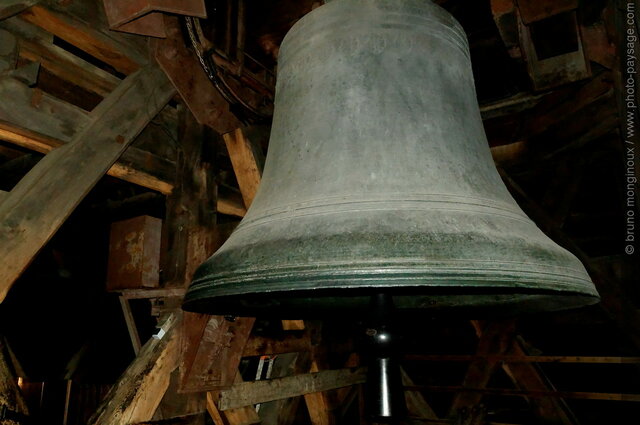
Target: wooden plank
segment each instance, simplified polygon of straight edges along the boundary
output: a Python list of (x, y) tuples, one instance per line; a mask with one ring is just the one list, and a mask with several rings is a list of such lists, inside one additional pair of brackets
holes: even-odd
[[(312, 425), (331, 425), (335, 424), (335, 418), (331, 410), (330, 402), (326, 393), (324, 392), (316, 392), (303, 395), (307, 409)], [(310, 372), (315, 373), (319, 372), (318, 363), (314, 360), (311, 365)]]
[(117, 87), (121, 80), (112, 74), (103, 70), (53, 43), (53, 35), (36, 26), (16, 17), (3, 21), (0, 26), (9, 31), (18, 38), (19, 54), (21, 58), (39, 63), (52, 74), (64, 80), (104, 97)]
[(300, 330), (304, 330), (305, 328), (304, 320), (283, 320), (282, 322), (283, 328), (283, 330), (288, 331)]
[(175, 189), (167, 199), (163, 233), (164, 242), (162, 265), (164, 286), (185, 287), (191, 281), (193, 270), (214, 253), (222, 243), (216, 230), (216, 209), (217, 187), (213, 173), (215, 166), (214, 152), (204, 149), (205, 139), (205, 127), (197, 122), (195, 118), (184, 105), (180, 105), (178, 123), (178, 138), (180, 147), (176, 161), (177, 170), (173, 183)]
[(142, 346), (139, 335), (137, 329), (134, 317), (128, 299), (120, 295), (119, 299), (123, 313), (128, 332), (132, 343), (132, 347), (135, 354), (138, 355)]
[(186, 288), (173, 288), (161, 288), (149, 289), (145, 288), (135, 289), (126, 289), (119, 291), (125, 299), (140, 299), (163, 298), (183, 298), (186, 292)]
[(222, 135), (228, 151), (244, 202), (245, 206), (249, 208), (254, 199), (261, 181), (261, 172), (258, 161), (254, 152), (254, 148), (249, 140), (244, 134), (243, 129), (239, 128), (231, 132)]
[(221, 316), (213, 316), (191, 313), (185, 313), (183, 329), (181, 364), (181, 381), (180, 390), (186, 392), (198, 392), (215, 390), (230, 387), (233, 383), (236, 377), (243, 350), (254, 323), (255, 318), (237, 318), (233, 321), (228, 320)]
[(299, 375), (262, 381), (247, 382), (236, 384), (229, 389), (220, 391), (220, 399), (218, 403), (218, 408), (223, 411), (229, 409), (304, 395), (311, 393), (330, 390), (362, 383), (366, 380), (365, 369), (354, 370), (348, 369), (339, 369)]
[(42, 28), (84, 51), (94, 57), (110, 65), (119, 72), (128, 75), (139, 69), (146, 61), (140, 53), (123, 43), (118, 41), (114, 36), (106, 35), (88, 24), (59, 12), (55, 12), (42, 6), (36, 5), (18, 15), (26, 21)]
[(150, 66), (129, 77), (91, 113), (91, 122), (69, 143), (54, 150), (39, 162), (14, 188), (0, 207), (0, 221), (2, 228), (0, 235), (2, 259), (0, 265), (0, 301), (4, 298), (13, 283), (82, 199), (119, 157), (129, 144), (168, 101), (174, 95), (174, 89), (161, 71), (156, 66)]
[(12, 99), (12, 102), (0, 102), (0, 119), (4, 121), (37, 133), (45, 134), (50, 137), (64, 141), (71, 141), (90, 121), (87, 112), (80, 108), (55, 98), (43, 92), (39, 89), (31, 89), (26, 85), (12, 78), (0, 78), (0, 96), (4, 99)]
[(219, 213), (240, 217), (244, 217), (246, 213), (246, 208), (241, 203), (231, 199), (219, 198), (217, 204), (217, 209)]
[[(46, 154), (72, 140), (91, 120), (90, 114), (74, 106), (53, 97), (36, 89), (32, 89), (12, 79), (0, 79), (0, 97), (12, 99), (11, 105), (0, 103), (0, 139), (34, 151)], [(129, 146), (114, 165), (107, 171), (108, 175), (166, 194), (170, 193), (173, 188), (172, 182), (168, 181), (175, 173), (175, 166), (173, 162), (132, 146)]]
[(151, 420), (170, 382), (171, 372), (176, 368), (179, 348), (178, 323), (181, 315), (177, 312), (170, 315), (157, 335), (153, 337), (144, 345), (139, 354), (112, 388), (89, 421), (89, 425), (116, 425), (140, 423)]
[[(298, 396), (261, 403), (259, 409), (259, 415), (261, 419), (261, 425), (295, 425), (297, 413), (303, 398)], [(282, 378), (294, 376), (301, 373), (307, 373), (311, 365), (311, 357), (310, 353), (287, 353), (275, 357), (271, 366), (270, 379)]]

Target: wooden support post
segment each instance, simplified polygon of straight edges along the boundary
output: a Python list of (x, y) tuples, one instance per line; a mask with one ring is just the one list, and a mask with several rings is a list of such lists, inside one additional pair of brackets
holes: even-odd
[[(491, 377), (499, 366), (499, 362), (490, 360), (490, 358), (482, 357), (488, 354), (504, 354), (510, 347), (513, 341), (513, 336), (515, 329), (515, 322), (511, 320), (506, 321), (492, 321), (487, 323), (481, 334), (476, 353), (480, 356), (470, 364), (463, 382), (463, 387), (482, 388), (487, 385)], [(483, 394), (467, 392), (462, 392), (455, 395), (448, 416), (454, 418), (459, 415), (464, 411), (469, 411), (476, 407), (480, 402)]]
[(238, 373), (238, 368), (244, 348), (255, 319), (251, 318), (236, 318), (233, 322), (221, 316), (211, 316), (192, 313), (185, 313), (183, 331), (181, 366), (181, 391), (190, 392), (198, 392), (215, 390), (231, 386), (234, 382)]
[(220, 134), (224, 134), (238, 127), (240, 123), (230, 110), (229, 104), (209, 80), (195, 54), (187, 49), (188, 41), (183, 38), (182, 31), (178, 18), (174, 16), (170, 17), (165, 15), (164, 22), (166, 29), (167, 37), (163, 39), (155, 38), (151, 43), (154, 56), (156, 60), (174, 84), (180, 95), (199, 123), (208, 126)]
[(258, 414), (253, 406), (247, 406), (229, 410), (222, 412), (218, 409), (217, 404), (219, 397), (219, 392), (207, 392), (207, 410), (215, 425), (246, 425), (259, 424), (261, 421)]
[[(312, 425), (332, 425), (336, 422), (333, 414), (332, 414), (329, 401), (326, 393), (322, 392), (316, 392), (303, 395), (311, 421)], [(319, 372), (317, 361), (313, 360), (310, 372), (315, 373)]]
[(255, 197), (261, 181), (261, 177), (262, 171), (255, 153), (256, 148), (245, 135), (241, 128), (228, 133), (222, 135), (228, 151), (244, 202), (246, 208), (249, 208)]
[(129, 335), (132, 343), (132, 347), (135, 354), (138, 355), (141, 348), (141, 343), (140, 339), (135, 322), (135, 320), (127, 298), (120, 296), (119, 298), (123, 313), (124, 318), (126, 323)]
[(2, 27), (18, 37), (19, 54), (21, 58), (34, 62), (39, 62), (43, 68), (58, 77), (102, 97), (106, 97), (120, 82), (119, 78), (95, 66), (62, 48), (53, 44), (53, 35), (18, 18), (14, 18), (3, 22)]
[(190, 282), (195, 268), (210, 256), (224, 242), (217, 236), (216, 215), (217, 186), (215, 182), (215, 152), (207, 146), (206, 137), (216, 137), (207, 133), (205, 127), (197, 122), (190, 110), (181, 105), (179, 109), (179, 148), (176, 163), (177, 172), (174, 183), (174, 190), (168, 198), (163, 232), (165, 245), (163, 252), (163, 285), (167, 287), (186, 287)]
[(151, 420), (170, 382), (171, 373), (177, 366), (179, 337), (178, 332), (181, 313), (177, 312), (170, 315), (158, 333), (146, 343), (134, 361), (111, 389), (95, 413), (89, 421), (89, 425), (129, 425)]
[(71, 142), (53, 151), (40, 161), (16, 186), (0, 206), (0, 222), (2, 226), (0, 234), (0, 302), (4, 299), (10, 287), (83, 198), (125, 150), (128, 145), (175, 93), (173, 88), (160, 69), (154, 66), (148, 66), (129, 77), (90, 114), (91, 121)]

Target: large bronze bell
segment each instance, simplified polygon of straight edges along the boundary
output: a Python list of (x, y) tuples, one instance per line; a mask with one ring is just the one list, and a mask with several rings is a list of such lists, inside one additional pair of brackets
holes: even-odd
[(267, 315), (290, 318), (360, 312), (368, 306), (372, 294), (383, 293), (392, 296), (397, 310), (423, 309), (480, 308), (508, 314), (569, 308), (595, 303), (599, 297), (581, 262), (542, 233), (510, 196), (493, 164), (475, 94), (467, 41), (462, 28), (446, 11), (426, 0), (334, 0), (306, 15), (290, 30), (281, 46), (273, 123), (268, 155), (259, 192), (245, 218), (224, 245), (198, 269), (183, 304), (186, 310), (218, 314)]

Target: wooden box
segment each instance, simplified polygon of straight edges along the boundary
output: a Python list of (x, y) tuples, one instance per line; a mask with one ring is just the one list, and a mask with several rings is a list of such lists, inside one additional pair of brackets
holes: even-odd
[(148, 216), (141, 216), (135, 218), (113, 223), (111, 227), (107, 276), (107, 291), (114, 291), (126, 289), (154, 288), (158, 286), (159, 278), (162, 222), (160, 219)]

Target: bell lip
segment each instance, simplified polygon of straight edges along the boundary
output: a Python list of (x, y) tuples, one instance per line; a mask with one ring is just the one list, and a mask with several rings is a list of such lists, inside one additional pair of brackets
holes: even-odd
[(334, 316), (360, 318), (367, 314), (371, 295), (383, 291), (392, 295), (398, 315), (410, 316), (429, 314), (436, 316), (457, 315), (466, 315), (470, 318), (501, 318), (552, 312), (580, 308), (597, 304), (601, 300), (597, 293), (573, 291), (534, 290), (523, 288), (514, 288), (510, 291), (499, 287), (490, 288), (484, 287), (435, 287), (431, 286), (413, 287), (379, 287), (308, 290), (295, 290), (220, 296), (214, 296), (215, 288), (189, 288), (182, 305), (183, 310), (198, 313), (247, 317), (270, 317), (284, 319), (319, 319)]

